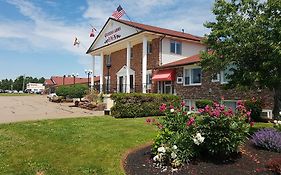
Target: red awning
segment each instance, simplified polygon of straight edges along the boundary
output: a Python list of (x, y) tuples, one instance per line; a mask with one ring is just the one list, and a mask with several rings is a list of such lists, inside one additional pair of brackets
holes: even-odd
[(170, 69), (168, 70), (161, 70), (154, 74), (152, 78), (152, 80), (157, 81), (174, 81), (175, 79), (175, 71)]

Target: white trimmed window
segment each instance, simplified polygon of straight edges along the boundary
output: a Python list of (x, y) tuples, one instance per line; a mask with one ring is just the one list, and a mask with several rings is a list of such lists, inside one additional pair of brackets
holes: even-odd
[(235, 69), (235, 65), (229, 65), (231, 66), (227, 66), (227, 68), (225, 70), (221, 71), (220, 76), (220, 80), (221, 84), (227, 84), (230, 80), (230, 78), (228, 76), (233, 74), (233, 71), (230, 69)]
[(152, 71), (150, 70), (148, 70), (146, 76), (146, 81), (147, 89), (151, 89), (152, 81)]
[(235, 112), (237, 105), (237, 100), (226, 100), (222, 101), (222, 102), (228, 110), (228, 108), (231, 108), (233, 112), (234, 110)]
[(133, 47), (131, 47), (130, 50), (130, 58), (133, 59)]
[(185, 103), (185, 107), (186, 107), (188, 111), (192, 111), (192, 106), (196, 112), (197, 111), (196, 104), (196, 100), (188, 99), (184, 99)]
[(190, 67), (191, 68), (186, 67), (188, 68), (184, 68), (184, 84), (185, 86), (194, 85), (201, 85), (202, 73), (201, 67), (192, 67), (194, 68)]
[(220, 73), (216, 73), (212, 75), (212, 80), (210, 81), (215, 82), (220, 82)]
[(182, 43), (174, 40), (171, 40), (170, 43), (170, 52), (172, 53), (181, 55), (182, 53)]
[(152, 53), (152, 43), (153, 42), (149, 41), (147, 43), (147, 53), (150, 54)]

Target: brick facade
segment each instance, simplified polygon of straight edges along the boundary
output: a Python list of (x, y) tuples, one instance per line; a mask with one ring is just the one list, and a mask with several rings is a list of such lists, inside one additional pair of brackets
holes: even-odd
[[(201, 85), (197, 86), (185, 86), (182, 84), (177, 84), (175, 81), (175, 87), (177, 95), (181, 96), (184, 99), (195, 99), (193, 100), (200, 99), (207, 99), (219, 101), (223, 96), (225, 100), (235, 100), (244, 99), (244, 100), (253, 98), (253, 97), (262, 99), (264, 109), (272, 109), (273, 107), (273, 93), (271, 92), (267, 89), (259, 90), (261, 91), (247, 90), (229, 89), (225, 90), (222, 85), (218, 82), (212, 82), (211, 79), (211, 74), (206, 73), (202, 72), (202, 81)], [(176, 77), (183, 77), (183, 67), (178, 67), (180, 68), (176, 68)]]
[[(111, 65), (112, 65), (109, 71), (110, 79), (110, 91), (113, 92), (117, 91), (117, 86), (118, 82), (116, 73), (125, 65), (126, 65), (127, 50), (126, 48), (121, 50), (111, 53)], [(135, 91), (138, 92), (142, 92), (142, 43), (141, 43), (134, 45), (132, 50), (133, 54), (133, 56), (130, 61), (130, 68), (135, 71)], [(159, 64), (159, 42), (160, 42), (158, 38), (152, 40), (152, 53), (147, 54), (147, 70), (154, 70)], [(106, 60), (104, 57), (103, 64), (103, 71), (104, 77), (108, 75), (107, 74)], [(152, 86), (152, 88), (156, 88), (156, 82), (154, 82)], [(104, 79), (104, 86), (107, 83), (105, 77)]]

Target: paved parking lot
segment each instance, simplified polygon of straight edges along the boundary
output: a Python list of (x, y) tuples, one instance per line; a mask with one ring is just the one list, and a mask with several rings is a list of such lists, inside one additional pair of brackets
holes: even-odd
[(103, 115), (103, 111), (91, 111), (75, 107), (69, 107), (73, 103), (57, 103), (49, 102), (45, 95), (36, 95), (32, 96), (0, 96), (0, 123), (5, 123), (21, 121), (32, 120), (50, 119), (59, 118), (79, 117), (88, 116), (99, 116)]

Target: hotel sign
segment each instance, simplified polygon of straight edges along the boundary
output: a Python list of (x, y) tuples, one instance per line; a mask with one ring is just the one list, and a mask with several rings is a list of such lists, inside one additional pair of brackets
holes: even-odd
[(119, 28), (116, 28), (104, 34), (105, 39), (104, 44), (107, 44), (111, 42), (120, 38), (121, 38), (121, 34), (117, 34), (120, 33), (121, 29), (121, 27), (117, 27)]

